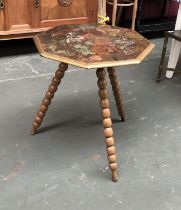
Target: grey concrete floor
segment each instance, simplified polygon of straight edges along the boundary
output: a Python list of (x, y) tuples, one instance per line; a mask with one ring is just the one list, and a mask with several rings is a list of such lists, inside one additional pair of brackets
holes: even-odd
[(178, 74), (171, 80), (163, 79), (161, 83), (157, 84), (155, 82), (160, 56), (163, 38), (151, 40), (156, 44), (156, 48), (142, 64), (118, 68), (118, 76), (123, 95), (126, 115), (126, 122), (120, 124), (110, 86), (109, 87), (114, 133), (117, 144), (117, 153), (119, 164), (119, 182), (115, 183), (111, 182), (107, 164), (98, 97), (95, 70), (85, 70), (73, 67), (66, 74), (44, 120), (38, 134), (34, 136), (30, 135), (32, 121), (52, 76), (59, 63), (40, 57), (36, 51), (33, 42), (19, 41), (15, 44), (11, 41), (0, 43), (0, 93), (1, 97), (0, 104), (0, 210), (139, 210), (181, 210), (181, 108), (181, 78)]

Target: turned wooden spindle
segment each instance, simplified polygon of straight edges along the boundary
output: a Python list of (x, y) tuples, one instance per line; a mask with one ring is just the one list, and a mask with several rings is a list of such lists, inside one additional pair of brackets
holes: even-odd
[(121, 118), (121, 121), (124, 122), (125, 120), (125, 116), (124, 112), (122, 99), (121, 92), (119, 86), (119, 84), (117, 78), (116, 71), (113, 67), (109, 67), (108, 69), (107, 67), (107, 72), (108, 70), (110, 80), (112, 87), (113, 92), (115, 99), (118, 112)]
[(33, 123), (32, 134), (34, 134), (36, 133), (38, 128), (40, 127), (46, 112), (48, 110), (48, 106), (50, 105), (52, 98), (53, 100), (54, 95), (57, 90), (59, 84), (60, 84), (62, 77), (63, 79), (64, 73), (68, 68), (68, 64), (62, 63), (60, 63), (59, 68), (55, 73), (55, 75), (52, 80), (50, 86), (49, 84), (48, 91), (46, 93), (39, 110), (37, 113)]
[(112, 173), (112, 179), (114, 182), (118, 181), (117, 169), (117, 165), (115, 148), (115, 144), (114, 140), (113, 135), (112, 123), (108, 97), (107, 90), (107, 84), (106, 79), (105, 77), (106, 73), (105, 69), (101, 68), (99, 68), (96, 73), (98, 78), (98, 82), (97, 82), (99, 89), (100, 104), (102, 113), (103, 123), (104, 129), (105, 143), (107, 148), (107, 152), (108, 158), (107, 156), (109, 163), (109, 167)]

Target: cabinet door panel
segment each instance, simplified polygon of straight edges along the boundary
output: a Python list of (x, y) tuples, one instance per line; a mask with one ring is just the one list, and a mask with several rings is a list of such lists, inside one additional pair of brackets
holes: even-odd
[[(50, 4), (50, 0), (42, 0), (41, 3), (41, 20), (47, 20), (58, 19), (71, 18), (82, 17), (86, 17), (86, 0), (74, 0), (71, 5), (70, 5), (66, 7), (60, 5), (57, 0), (52, 0)], [(81, 8), (80, 9), (80, 4), (81, 6)], [(81, 9), (82, 8), (85, 8), (83, 9), (85, 10)]]
[(0, 31), (6, 30), (5, 29), (5, 23), (4, 14), (4, 10), (2, 9), (0, 9)]
[(32, 26), (32, 19), (33, 11), (32, 13), (33, 5), (33, 1), (31, 0), (6, 0), (5, 10), (6, 16), (6, 26), (7, 30), (19, 30), (30, 29)]
[(58, 0), (41, 0), (41, 7), (40, 22), (41, 22), (40, 26), (43, 27), (54, 26), (59, 24), (78, 23), (85, 23), (89, 22), (89, 15), (94, 16), (93, 12), (95, 9), (95, 2), (98, 0), (72, 0), (72, 4), (66, 7), (62, 6), (58, 3)]

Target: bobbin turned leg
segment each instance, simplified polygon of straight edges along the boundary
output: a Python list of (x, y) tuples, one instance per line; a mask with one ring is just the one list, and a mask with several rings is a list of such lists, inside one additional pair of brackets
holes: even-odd
[(49, 84), (48, 91), (46, 93), (39, 110), (37, 113), (33, 123), (32, 134), (34, 134), (36, 133), (38, 128), (40, 127), (46, 112), (48, 109), (49, 104), (50, 106), (51, 101), (54, 96), (54, 94), (57, 90), (59, 84), (60, 84), (62, 77), (63, 79), (64, 73), (68, 68), (68, 64), (62, 63), (60, 63), (59, 68), (55, 73), (55, 75), (52, 80), (50, 86)]
[(109, 167), (112, 173), (112, 181), (116, 182), (117, 180), (118, 182), (117, 167), (116, 156), (115, 149), (115, 145), (113, 136), (112, 121), (110, 117), (109, 101), (108, 99), (107, 90), (107, 86), (106, 77), (105, 79), (106, 72), (103, 68), (99, 68), (96, 73), (98, 78), (98, 82), (97, 82), (99, 89), (100, 104), (101, 108), (103, 121), (104, 129), (105, 143), (107, 148), (107, 152), (109, 164)]
[(125, 116), (123, 106), (121, 92), (119, 86), (119, 84), (117, 78), (116, 72), (114, 68), (113, 67), (109, 67), (108, 69), (107, 67), (107, 72), (108, 70), (110, 80), (112, 87), (113, 92), (115, 99), (118, 112), (121, 118), (121, 121), (124, 122), (125, 120)]

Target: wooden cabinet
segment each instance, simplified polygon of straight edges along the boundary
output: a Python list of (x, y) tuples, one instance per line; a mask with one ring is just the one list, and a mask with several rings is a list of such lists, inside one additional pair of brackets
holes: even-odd
[(40, 16), (40, 26), (42, 27), (46, 27), (59, 24), (70, 23), (72, 22), (83, 23), (89, 22), (90, 14), (89, 15), (89, 10), (94, 11), (94, 9), (92, 5), (91, 4), (92, 1), (90, 0), (74, 0), (71, 5), (66, 7), (60, 6), (60, 5), (57, 0), (51, 0), (51, 4), (50, 5), (50, 0), (43, 0), (41, 1)]
[(5, 19), (4, 16), (5, 18), (4, 11), (4, 3), (0, 1), (0, 31), (1, 31), (5, 30)]
[(33, 28), (32, 18), (33, 12), (32, 1), (26, 0), (6, 0), (5, 3), (5, 20), (6, 30), (11, 31), (24, 30)]
[[(2, 0), (5, 6), (0, 9), (0, 39), (9, 39), (26, 37), (30, 37), (36, 33), (61, 24), (68, 24), (91, 23), (97, 23), (97, 18), (98, 0)], [(70, 5), (61, 5), (66, 2), (70, 2)]]

